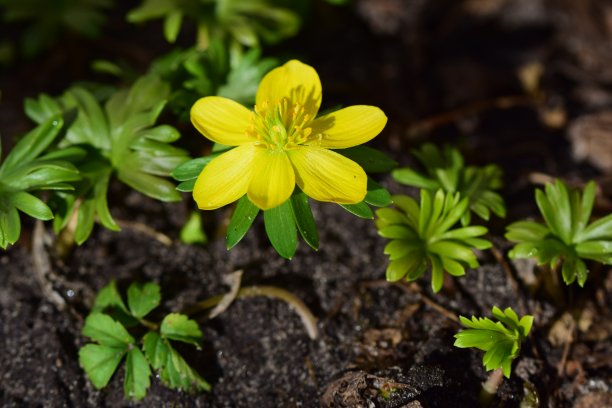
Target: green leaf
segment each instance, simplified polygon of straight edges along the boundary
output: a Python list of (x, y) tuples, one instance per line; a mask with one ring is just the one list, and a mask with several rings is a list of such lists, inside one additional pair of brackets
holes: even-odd
[(181, 201), (180, 195), (176, 191), (176, 187), (167, 180), (145, 173), (133, 171), (120, 171), (117, 174), (119, 179), (126, 184), (136, 190), (152, 198), (167, 202)]
[(174, 11), (166, 15), (164, 22), (164, 35), (166, 39), (170, 44), (175, 42), (181, 27), (183, 18), (183, 13), (180, 11)]
[(112, 307), (117, 308), (125, 313), (129, 313), (127, 308), (124, 303), (119, 293), (117, 288), (116, 281), (112, 280), (110, 283), (99, 291), (95, 299), (94, 304), (92, 308), (92, 312), (101, 312), (108, 308)]
[(167, 358), (168, 350), (166, 344), (160, 335), (156, 332), (150, 331), (143, 338), (143, 349), (146, 357), (148, 361), (154, 369), (158, 370), (163, 367), (165, 363)]
[(134, 347), (127, 352), (126, 368), (124, 382), (124, 394), (129, 398), (135, 400), (140, 400), (146, 396), (147, 391), (150, 386), (150, 379), (151, 371), (145, 358), (140, 349)]
[(397, 163), (382, 152), (378, 150), (365, 146), (357, 146), (350, 148), (335, 151), (359, 164), (363, 168), (366, 173), (387, 173), (396, 167)]
[(105, 387), (116, 370), (127, 351), (127, 347), (116, 348), (93, 344), (88, 344), (79, 349), (79, 363), (86, 373), (93, 385), (98, 389)]
[(341, 207), (352, 214), (364, 219), (374, 219), (374, 214), (371, 209), (365, 201), (361, 202), (356, 204), (340, 204)]
[(180, 181), (185, 181), (195, 179), (197, 178), (207, 164), (214, 158), (219, 155), (213, 154), (212, 155), (201, 157), (184, 162), (172, 171), (171, 175), (175, 180)]
[(180, 238), (181, 242), (191, 245), (201, 244), (205, 244), (207, 241), (207, 237), (204, 231), (202, 224), (202, 219), (199, 211), (192, 211), (187, 221), (181, 229), (180, 232)]
[(209, 383), (204, 380), (198, 373), (191, 368), (174, 348), (168, 344), (166, 344), (167, 350), (166, 361), (160, 371), (160, 378), (162, 382), (171, 388), (189, 391), (210, 391), (211, 388)]
[(143, 284), (134, 282), (129, 286), (127, 294), (128, 296), (128, 305), (132, 315), (137, 318), (143, 318), (160, 304), (161, 301), (160, 286), (152, 282)]
[(435, 190), (440, 187), (440, 183), (434, 180), (422, 175), (415, 171), (409, 168), (402, 168), (394, 170), (391, 174), (393, 178), (399, 183), (420, 188), (423, 188), (431, 190)]
[(245, 194), (238, 202), (235, 210), (232, 216), (227, 230), (226, 245), (228, 250), (234, 247), (237, 243), (241, 241), (250, 228), (257, 215), (259, 212), (259, 208), (254, 205)]
[(160, 330), (161, 336), (170, 339), (192, 344), (200, 349), (200, 345), (202, 334), (197, 323), (193, 320), (189, 319), (186, 315), (175, 313), (171, 313), (166, 316), (161, 323)]
[(309, 204), (307, 195), (297, 188), (291, 198), (291, 206), (298, 231), (306, 243), (313, 249), (317, 250), (319, 245), (319, 238), (317, 229), (313, 215)]
[(49, 220), (53, 218), (53, 214), (47, 205), (42, 201), (36, 197), (24, 191), (18, 191), (11, 195), (10, 196), (10, 202), (19, 210), (34, 218), (42, 220)]
[(373, 180), (368, 177), (367, 192), (364, 201), (369, 204), (378, 207), (385, 207), (392, 204), (391, 194), (384, 188)]
[(287, 259), (291, 259), (295, 253), (297, 246), (297, 228), (290, 202), (289, 200), (274, 208), (264, 211), (264, 221), (266, 232), (274, 249), (283, 257)]
[(135, 343), (134, 339), (121, 324), (114, 320), (108, 315), (96, 312), (93, 312), (86, 318), (84, 326), (82, 330), (82, 334), (101, 344), (108, 347), (121, 349), (126, 348)]

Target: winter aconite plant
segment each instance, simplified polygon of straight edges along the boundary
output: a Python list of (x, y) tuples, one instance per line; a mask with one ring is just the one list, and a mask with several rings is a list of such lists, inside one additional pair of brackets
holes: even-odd
[(596, 185), (591, 181), (585, 187), (582, 194), (577, 190), (568, 188), (562, 181), (557, 180), (553, 183), (546, 184), (544, 191), (536, 189), (536, 202), (546, 224), (530, 221), (522, 221), (516, 222), (507, 227), (506, 239), (518, 243), (509, 253), (511, 258), (536, 258), (539, 264), (549, 264), (554, 269), (560, 265), (564, 282), (569, 285), (575, 281), (582, 287), (586, 281), (589, 269), (583, 260), (591, 260), (612, 266), (612, 213), (589, 224), (595, 199)]
[(49, 207), (32, 193), (45, 190), (66, 191), (75, 189), (71, 184), (80, 179), (77, 169), (69, 162), (71, 158), (82, 154), (82, 150), (74, 148), (46, 151), (52, 144), (60, 133), (64, 123), (61, 116), (51, 116), (21, 139), (4, 159), (0, 165), (0, 247), (4, 249), (18, 240), (21, 232), (21, 223), (18, 211), (40, 220), (51, 220), (54, 215)]
[(295, 60), (267, 73), (258, 87), (254, 112), (232, 100), (221, 97), (206, 97), (198, 100), (191, 110), (192, 123), (207, 138), (218, 144), (213, 155), (186, 163), (173, 172), (174, 177), (183, 182), (178, 189), (185, 191), (193, 190), (193, 196), (200, 209), (213, 210), (239, 200), (228, 234), (228, 247), (235, 245), (247, 231), (259, 210), (263, 210), (266, 230), (275, 249), (284, 257), (291, 258), (297, 246), (297, 230), (311, 247), (318, 248), (318, 238), (307, 198), (349, 206), (349, 211), (368, 216), (367, 203), (384, 206), (390, 203), (388, 192), (369, 179), (361, 165), (380, 171), (389, 170), (395, 164), (382, 154), (354, 148), (378, 135), (386, 124), (386, 116), (379, 108), (371, 106), (352, 106), (317, 117), (322, 98), (321, 82), (314, 68)]
[[(160, 18), (164, 18), (164, 35), (168, 42), (174, 43), (180, 31), (184, 18), (194, 20), (197, 27), (197, 45), (199, 49), (206, 49), (213, 39), (224, 39), (228, 37), (233, 42), (249, 47), (258, 46), (262, 40), (266, 43), (274, 43), (296, 34), (300, 26), (300, 19), (298, 15), (287, 7), (278, 6), (278, 1), (270, 0), (143, 0), (141, 5), (128, 14), (128, 20), (135, 23)], [(290, 1), (285, 4), (290, 5)]]
[[(150, 385), (151, 372), (156, 370), (162, 383), (169, 388), (188, 391), (210, 390), (210, 385), (192, 368), (186, 362), (173, 346), (171, 341), (187, 343), (200, 348), (202, 334), (196, 322), (181, 314), (175, 313), (167, 314), (159, 324), (144, 319), (161, 302), (160, 287), (153, 283), (142, 284), (132, 283), (127, 292), (127, 307), (120, 295), (114, 280), (97, 294), (94, 306), (83, 327), (83, 334), (95, 342), (83, 346), (79, 352), (79, 361), (94, 386), (99, 389), (106, 386), (121, 362), (125, 359), (124, 393), (128, 398), (136, 400), (144, 398)], [(149, 329), (138, 341), (134, 333), (142, 333), (143, 329)]]
[(460, 315), (460, 321), (467, 329), (461, 331), (455, 335), (456, 340), (454, 346), (462, 348), (477, 348), (486, 352), (483, 358), (483, 364), (487, 370), (493, 370), (501, 368), (505, 377), (510, 378), (512, 361), (519, 355), (522, 342), (527, 338), (533, 324), (533, 316), (527, 315), (519, 319), (518, 315), (509, 307), (503, 311), (494, 305), (492, 311), (493, 317), (499, 321), (495, 322), (487, 318), (472, 317), (471, 320)]
[(424, 274), (427, 269), (431, 269), (433, 291), (437, 292), (443, 287), (444, 271), (454, 276), (461, 276), (465, 274), (465, 267), (474, 268), (480, 266), (473, 249), (486, 249), (492, 246), (490, 242), (480, 237), (488, 231), (484, 226), (455, 227), (458, 222), (468, 209), (469, 201), (467, 197), (461, 198), (460, 193), (446, 193), (440, 189), (434, 194), (424, 188), (421, 192), (420, 205), (410, 197), (401, 195), (393, 196), (393, 202), (398, 209), (383, 208), (376, 211), (377, 218), (376, 223), (380, 236), (392, 240), (384, 249), (390, 260), (386, 272), (388, 281), (397, 281), (404, 278), (408, 281), (416, 280)]
[(462, 155), (457, 149), (446, 145), (442, 150), (433, 144), (427, 143), (419, 149), (415, 149), (413, 153), (425, 168), (427, 174), (423, 174), (409, 168), (402, 168), (394, 170), (392, 174), (393, 178), (400, 183), (434, 191), (440, 188), (449, 193), (460, 192), (461, 196), (469, 198), (469, 211), (462, 216), (461, 221), (464, 226), (469, 224), (472, 211), (484, 220), (489, 220), (491, 212), (502, 218), (507, 214), (503, 198), (495, 190), (502, 188), (502, 172), (499, 166), (492, 164), (482, 167), (466, 166)]
[(43, 94), (37, 100), (26, 100), (26, 114), (35, 121), (41, 123), (56, 115), (73, 116), (60, 147), (80, 147), (84, 153), (73, 160), (82, 177), (74, 192), (56, 194), (54, 201), (56, 212), (54, 227), (56, 232), (66, 227), (73, 213), (77, 214), (77, 223), (74, 234), (75, 241), (80, 244), (86, 240), (91, 232), (96, 219), (108, 229), (116, 230), (120, 229), (108, 211), (107, 194), (110, 180), (114, 176), (132, 188), (158, 200), (167, 201), (181, 200), (173, 183), (165, 179), (174, 168), (188, 159), (186, 152), (169, 144), (181, 137), (176, 129), (167, 125), (154, 126), (165, 104), (170, 90), (168, 85), (152, 74), (138, 79), (131, 88), (114, 92), (102, 107), (93, 93), (81, 87), (73, 87), (56, 100)]

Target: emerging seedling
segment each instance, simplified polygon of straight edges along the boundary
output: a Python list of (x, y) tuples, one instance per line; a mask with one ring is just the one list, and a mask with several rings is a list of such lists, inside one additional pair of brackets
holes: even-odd
[(482, 226), (472, 226), (453, 228), (468, 209), (469, 202), (468, 198), (461, 198), (459, 193), (446, 193), (440, 189), (433, 195), (427, 190), (421, 190), (420, 206), (412, 197), (400, 195), (391, 197), (397, 209), (383, 208), (376, 211), (377, 218), (376, 223), (380, 236), (392, 240), (385, 248), (385, 254), (389, 255), (390, 262), (386, 270), (387, 280), (397, 281), (403, 278), (411, 282), (422, 276), (429, 267), (432, 273), (432, 288), (436, 293), (443, 287), (444, 270), (452, 276), (461, 276), (465, 274), (465, 267), (475, 268), (480, 266), (473, 249), (486, 249), (491, 247), (491, 243), (479, 237), (486, 233), (487, 229)]
[(499, 321), (495, 322), (487, 318), (481, 318), (472, 316), (471, 320), (463, 316), (459, 317), (461, 322), (467, 329), (461, 331), (455, 335), (456, 340), (454, 346), (462, 348), (477, 348), (486, 352), (483, 358), (483, 363), (487, 371), (501, 368), (505, 377), (510, 378), (512, 361), (519, 355), (521, 344), (529, 334), (533, 323), (533, 316), (528, 315), (524, 316), (519, 320), (518, 316), (511, 308), (507, 308), (503, 311), (494, 305), (492, 309), (493, 317)]
[[(95, 342), (82, 347), (79, 352), (79, 362), (94, 386), (99, 389), (105, 387), (123, 359), (126, 358), (124, 385), (124, 393), (130, 399), (139, 400), (145, 397), (150, 384), (151, 370), (157, 371), (161, 382), (169, 388), (190, 391), (210, 391), (210, 386), (196, 371), (192, 369), (172, 345), (171, 340), (190, 344), (200, 348), (202, 334), (196, 322), (181, 314), (173, 313), (167, 314), (159, 325), (144, 319), (148, 314), (160, 304), (161, 298), (159, 285), (153, 283), (141, 284), (131, 283), (127, 293), (127, 307), (118, 292), (115, 282), (111, 282), (97, 294), (94, 306), (83, 327), (83, 334)], [(143, 327), (149, 330), (138, 342), (133, 335), (134, 332), (142, 332)]]
[(80, 179), (78, 171), (68, 160), (75, 157), (82, 156), (84, 152), (77, 148), (54, 150), (44, 153), (54, 141), (60, 133), (64, 122), (60, 115), (50, 117), (22, 138), (14, 147), (1, 163), (0, 168), (0, 247), (6, 249), (8, 245), (14, 244), (19, 238), (21, 230), (21, 223), (18, 211), (40, 220), (51, 220), (54, 216), (50, 208), (40, 199), (30, 193), (46, 190), (66, 191), (75, 189), (71, 183)]
[(470, 211), (466, 212), (461, 219), (462, 226), (470, 225), (471, 211), (484, 220), (489, 220), (491, 212), (502, 218), (507, 214), (503, 198), (495, 190), (502, 188), (502, 171), (499, 166), (492, 164), (482, 167), (466, 166), (462, 155), (458, 150), (447, 145), (441, 150), (433, 144), (427, 143), (419, 149), (415, 149), (413, 153), (422, 164), (426, 173), (420, 173), (409, 168), (400, 168), (392, 172), (393, 178), (400, 183), (434, 191), (441, 189), (449, 193), (460, 192), (462, 197), (468, 197)]
[(529, 221), (518, 221), (507, 227), (506, 239), (518, 243), (509, 253), (510, 258), (535, 258), (540, 265), (549, 264), (553, 270), (560, 265), (564, 282), (568, 285), (576, 281), (583, 287), (589, 274), (584, 260), (588, 259), (608, 265), (612, 265), (612, 213), (589, 224), (595, 198), (596, 184), (591, 181), (585, 187), (583, 192), (568, 188), (562, 181), (557, 180), (553, 183), (547, 184), (544, 191), (536, 189), (536, 201), (544, 220), (545, 224)]

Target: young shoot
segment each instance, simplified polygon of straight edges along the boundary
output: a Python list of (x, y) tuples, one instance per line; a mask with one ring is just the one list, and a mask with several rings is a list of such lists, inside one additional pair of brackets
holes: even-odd
[[(161, 303), (160, 286), (154, 283), (140, 284), (134, 283), (129, 286), (127, 293), (127, 307), (120, 295), (114, 280), (98, 293), (92, 311), (86, 319), (82, 334), (95, 342), (83, 346), (79, 351), (79, 361), (86, 374), (96, 388), (100, 389), (106, 386), (121, 362), (125, 359), (124, 393), (127, 398), (137, 400), (144, 398), (150, 385), (151, 372), (156, 370), (162, 383), (172, 389), (188, 391), (210, 391), (210, 385), (192, 368), (188, 364), (173, 346), (171, 340), (190, 344), (200, 349), (202, 334), (196, 322), (182, 314), (174, 313), (167, 314), (158, 325), (144, 318)], [(142, 329), (149, 329), (138, 342), (134, 333), (142, 333)]]
[(452, 276), (461, 276), (465, 274), (465, 267), (475, 268), (479, 266), (474, 250), (491, 248), (491, 243), (480, 237), (488, 232), (484, 226), (471, 226), (454, 228), (468, 208), (469, 202), (468, 198), (461, 198), (460, 193), (449, 193), (439, 190), (434, 194), (424, 188), (421, 192), (420, 205), (410, 197), (401, 195), (393, 196), (393, 201), (397, 209), (383, 208), (376, 211), (377, 218), (376, 223), (379, 235), (392, 241), (386, 245), (384, 252), (389, 256), (390, 262), (386, 271), (387, 281), (397, 281), (403, 278), (410, 282), (421, 277), (428, 268), (432, 271), (432, 291), (437, 292), (442, 289), (445, 271)]
[(519, 319), (518, 315), (509, 307), (503, 311), (494, 305), (492, 309), (492, 315), (497, 321), (495, 322), (488, 318), (472, 317), (471, 320), (463, 316), (459, 317), (462, 324), (466, 328), (455, 335), (456, 340), (454, 346), (461, 348), (476, 348), (486, 352), (483, 358), (483, 364), (487, 371), (501, 369), (506, 378), (510, 378), (512, 361), (519, 355), (522, 342), (526, 339), (533, 325), (533, 316), (527, 315)]
[(461, 196), (468, 198), (470, 211), (466, 212), (461, 219), (462, 226), (470, 225), (471, 211), (484, 220), (489, 220), (491, 212), (502, 218), (506, 215), (505, 201), (497, 191), (502, 187), (502, 171), (499, 166), (492, 164), (482, 167), (466, 166), (462, 155), (457, 149), (446, 145), (442, 150), (429, 142), (419, 149), (415, 149), (413, 153), (422, 164), (425, 169), (425, 173), (421, 173), (409, 168), (401, 168), (393, 171), (392, 176), (399, 183), (433, 191), (441, 189), (449, 193), (460, 192)]
[(612, 265), (612, 213), (594, 222), (590, 222), (597, 187), (593, 181), (588, 183), (582, 192), (568, 188), (560, 179), (546, 185), (544, 191), (537, 189), (535, 195), (537, 204), (544, 220), (544, 224), (532, 221), (519, 221), (507, 226), (506, 239), (517, 243), (508, 255), (512, 258), (535, 258), (540, 265), (549, 264), (552, 270), (560, 266), (564, 282), (568, 285), (576, 281), (582, 288), (587, 280), (588, 270), (585, 260), (591, 260), (607, 265)]

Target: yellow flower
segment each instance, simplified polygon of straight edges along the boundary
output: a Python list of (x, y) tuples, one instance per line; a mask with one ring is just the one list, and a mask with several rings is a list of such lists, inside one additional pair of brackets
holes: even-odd
[(341, 149), (356, 146), (371, 140), (384, 128), (387, 118), (379, 108), (371, 106), (351, 106), (316, 118), (322, 99), (322, 91), (319, 76), (313, 68), (296, 60), (292, 60), (268, 73), (259, 85), (254, 112), (227, 98), (213, 96), (200, 98), (191, 109), (191, 122), (203, 135), (214, 142), (235, 147), (211, 161), (199, 175), (192, 193), (200, 209), (212, 210), (233, 202), (247, 194), (250, 201), (264, 211), (277, 206), (289, 199), (296, 185), (315, 200), (345, 204), (357, 203), (363, 200), (367, 191), (367, 176), (358, 164), (329, 149)]

